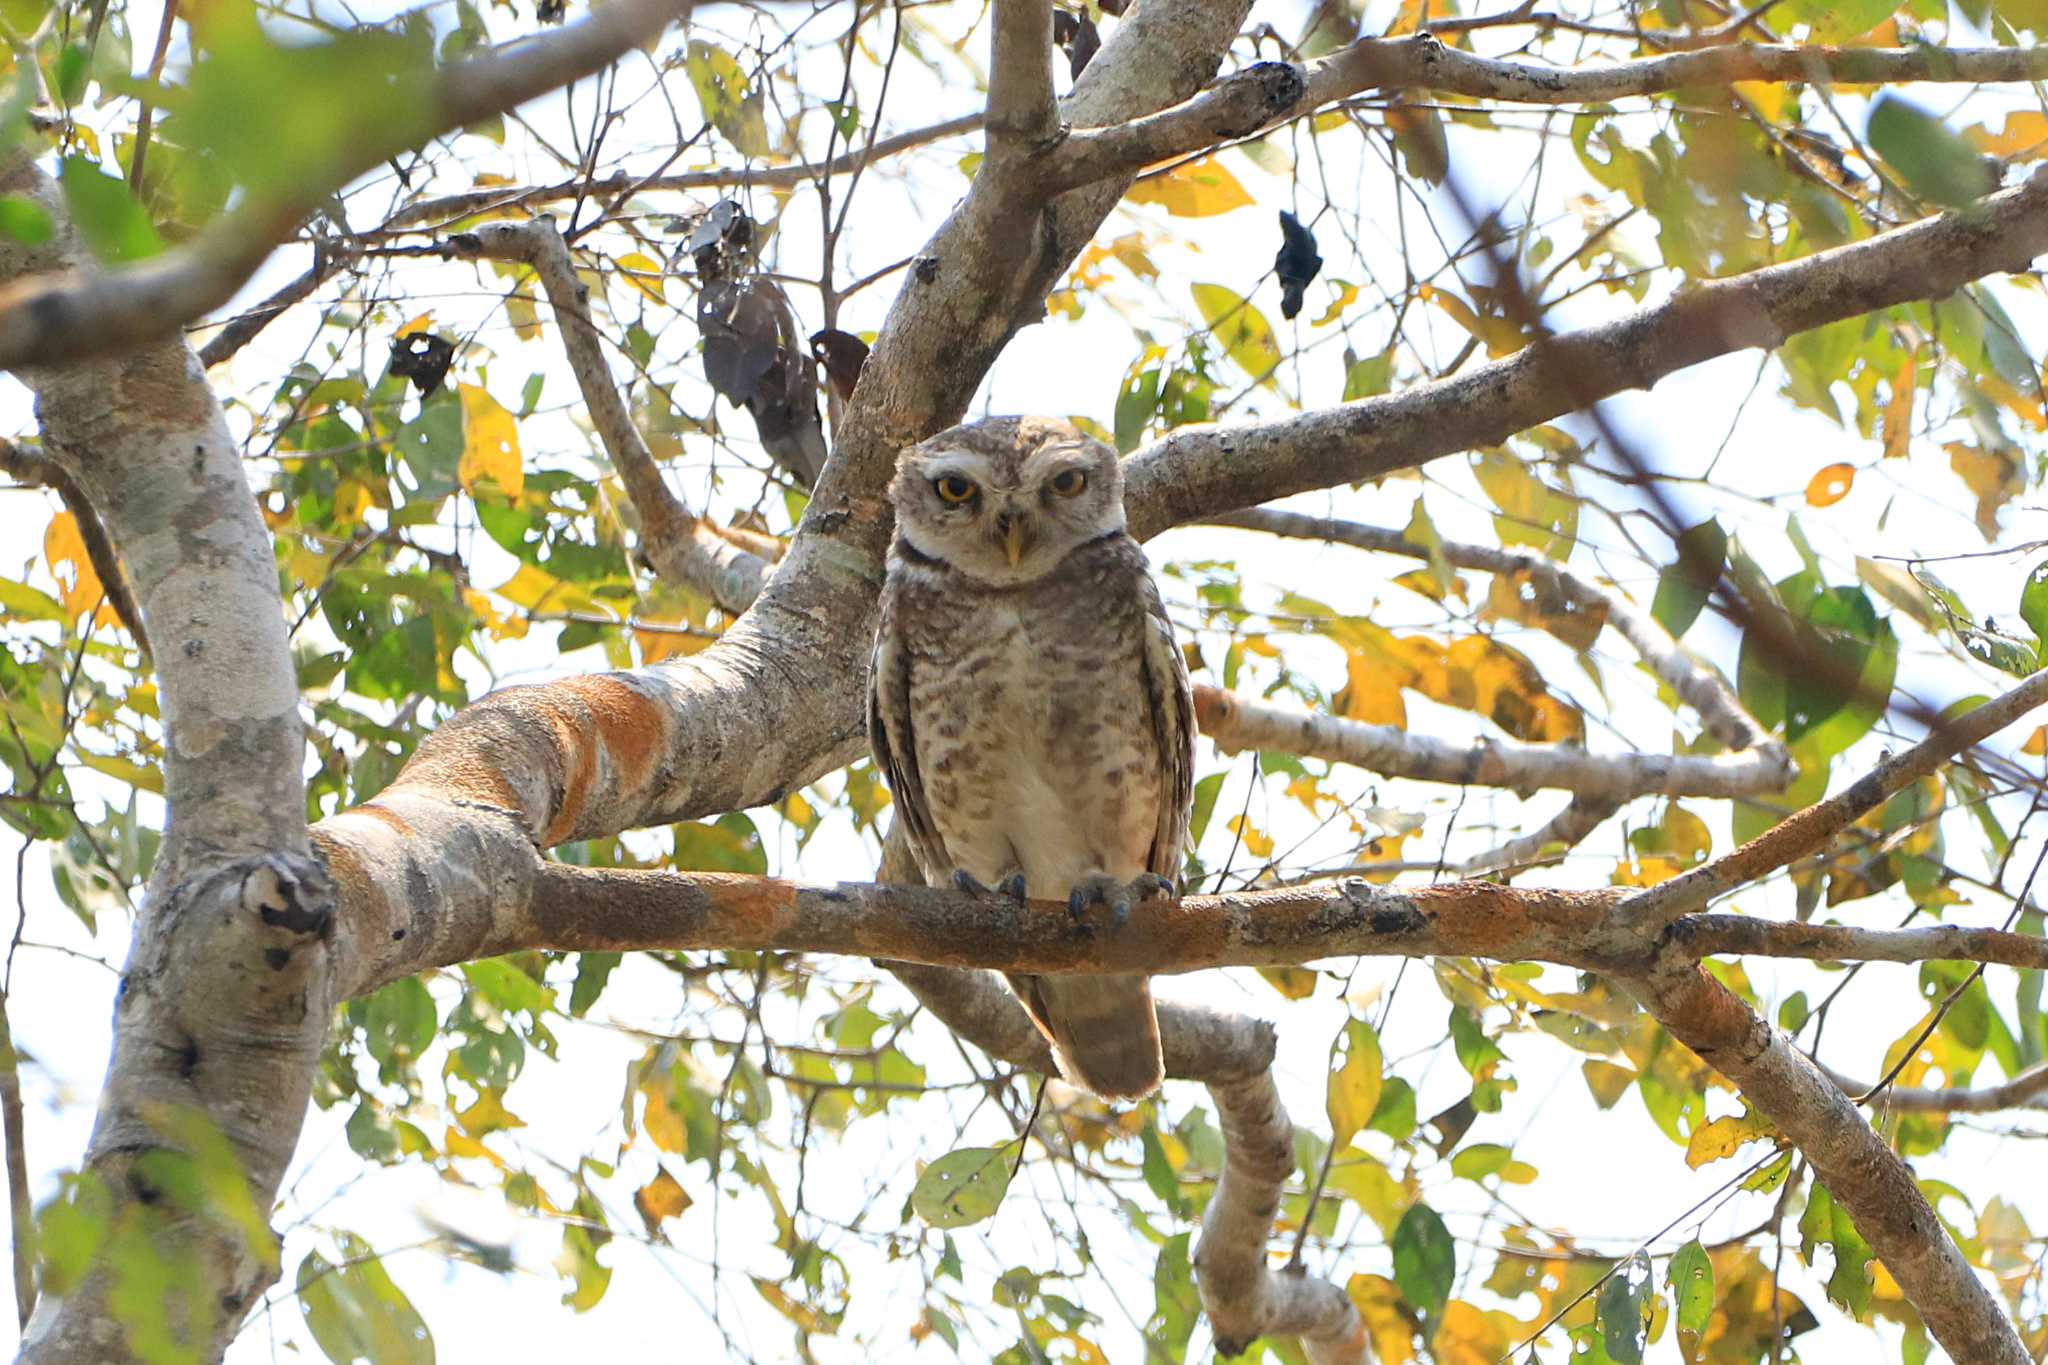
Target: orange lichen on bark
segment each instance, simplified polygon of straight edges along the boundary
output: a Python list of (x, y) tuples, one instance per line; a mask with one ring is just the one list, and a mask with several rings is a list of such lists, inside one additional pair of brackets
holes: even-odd
[[(609, 796), (638, 788), (649, 779), (666, 747), (665, 715), (653, 699), (622, 681), (602, 675), (586, 675), (565, 679), (554, 686), (581, 705), (575, 715), (569, 705), (550, 706), (547, 718), (562, 759), (564, 782), (560, 802), (543, 835), (548, 846), (573, 837), (580, 828), (592, 795)], [(614, 790), (600, 790), (600, 776), (608, 764), (618, 783)]]

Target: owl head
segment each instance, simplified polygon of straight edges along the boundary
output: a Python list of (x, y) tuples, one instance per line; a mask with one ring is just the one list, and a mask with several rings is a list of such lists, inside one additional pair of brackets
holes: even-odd
[(902, 452), (890, 490), (900, 536), (916, 554), (945, 563), (972, 580), (994, 586), (1011, 587), (1031, 583), (1052, 572), (1073, 549), (1125, 527), (1121, 468), (1115, 451), (1061, 419), (1010, 416), (956, 426)]

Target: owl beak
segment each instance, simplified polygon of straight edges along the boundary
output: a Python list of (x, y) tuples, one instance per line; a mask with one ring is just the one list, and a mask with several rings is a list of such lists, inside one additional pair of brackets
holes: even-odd
[(998, 514), (996, 525), (1007, 559), (1012, 567), (1017, 566), (1029, 543), (1027, 519), (1022, 515), (1007, 510)]

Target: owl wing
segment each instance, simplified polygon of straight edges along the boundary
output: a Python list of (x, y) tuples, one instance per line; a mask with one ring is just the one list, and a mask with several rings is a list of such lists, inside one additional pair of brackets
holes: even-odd
[(1151, 730), (1162, 764), (1161, 796), (1147, 869), (1179, 885), (1192, 805), (1195, 723), (1191, 686), (1185, 663), (1157, 589), (1149, 574), (1141, 571), (1141, 590), (1147, 617), (1142, 661)]
[(894, 623), (894, 595), (885, 592), (869, 676), (868, 736), (874, 759), (888, 786), (916, 858), (928, 881), (949, 869), (949, 859), (930, 812), (917, 759), (911, 715), (911, 655)]

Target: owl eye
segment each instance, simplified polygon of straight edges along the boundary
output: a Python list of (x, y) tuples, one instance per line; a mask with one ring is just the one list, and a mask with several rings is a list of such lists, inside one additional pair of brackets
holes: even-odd
[(941, 501), (954, 506), (968, 501), (974, 494), (977, 488), (972, 481), (958, 474), (947, 474), (933, 480), (932, 486)]
[(1070, 468), (1060, 472), (1049, 481), (1048, 485), (1054, 493), (1064, 497), (1072, 497), (1081, 493), (1086, 487), (1087, 479), (1084, 471), (1077, 468)]

